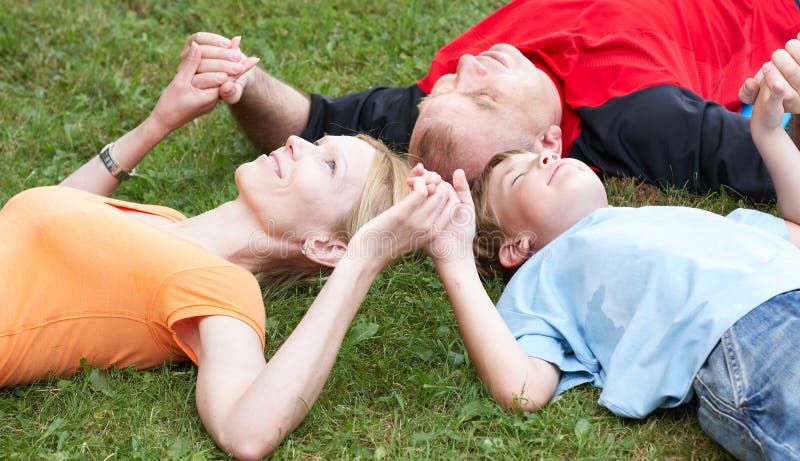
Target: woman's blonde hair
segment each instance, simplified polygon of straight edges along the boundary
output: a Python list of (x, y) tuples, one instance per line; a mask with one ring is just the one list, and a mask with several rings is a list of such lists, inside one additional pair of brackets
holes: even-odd
[[(355, 138), (365, 141), (376, 150), (361, 196), (354, 206), (334, 227), (335, 236), (346, 243), (352, 238), (356, 231), (373, 218), (403, 199), (410, 191), (406, 184), (409, 173), (409, 168), (406, 162), (393, 153), (384, 143), (367, 135), (359, 134)], [(327, 276), (332, 269), (325, 267), (300, 267), (287, 264), (264, 269), (255, 275), (264, 290), (268, 292), (276, 292), (297, 282)]]
[(478, 178), (474, 182), (471, 188), (476, 212), (476, 233), (473, 242), (473, 249), (476, 259), (476, 263), (480, 271), (487, 275), (494, 274), (499, 275), (507, 281), (516, 270), (502, 267), (499, 261), (499, 251), (508, 236), (489, 206), (488, 197), (488, 184), (491, 173), (495, 167), (510, 156), (525, 152), (520, 150), (511, 150), (494, 155)]

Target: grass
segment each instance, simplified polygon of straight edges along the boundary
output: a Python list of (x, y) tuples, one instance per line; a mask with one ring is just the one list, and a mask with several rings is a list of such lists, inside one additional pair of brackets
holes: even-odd
[[(262, 66), (305, 90), (337, 95), (378, 84), (407, 85), (424, 74), (435, 49), (501, 4), (488, 0), (388, 2), (280, 0), (164, 2), (133, 0), (114, 2), (57, 0), (24, 2), (0, 0), (0, 165), (0, 205), (22, 189), (57, 183), (106, 144), (142, 121), (173, 74), (184, 38), (197, 30), (243, 35), (242, 49), (262, 58)], [(278, 459), (727, 459), (727, 455), (703, 434), (691, 414), (675, 411), (658, 413), (642, 421), (621, 420), (595, 404), (600, 391), (585, 387), (570, 391), (538, 414), (516, 415), (496, 407), (471, 366), (444, 292), (429, 260), (415, 259), (386, 270), (375, 283), (349, 333), (324, 392), (306, 420), (274, 453)], [(81, 459), (226, 459), (206, 433), (194, 409), (195, 368), (179, 363), (147, 371), (86, 369), (84, 374), (49, 382), (0, 390), (0, 459)], [(256, 154), (237, 129), (223, 106), (172, 135), (139, 166), (140, 177), (119, 188), (118, 198), (167, 205), (192, 216), (235, 196), (232, 175), (235, 166)], [(617, 178), (607, 182), (613, 205), (670, 204), (697, 206), (721, 213), (748, 203), (724, 193), (698, 197), (678, 190), (662, 191)], [(266, 302), (268, 357), (293, 329), (318, 290), (318, 284), (294, 288)], [(503, 287), (490, 279), (488, 287), (495, 298)]]

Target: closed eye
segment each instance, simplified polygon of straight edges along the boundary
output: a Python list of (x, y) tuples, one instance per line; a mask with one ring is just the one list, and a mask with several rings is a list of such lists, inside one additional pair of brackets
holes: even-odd
[(515, 184), (518, 179), (524, 175), (524, 173), (520, 173), (512, 180), (511, 185), (512, 187)]

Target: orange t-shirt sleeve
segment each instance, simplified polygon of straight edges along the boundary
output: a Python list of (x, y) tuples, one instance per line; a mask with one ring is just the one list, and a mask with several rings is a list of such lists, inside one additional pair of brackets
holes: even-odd
[(156, 321), (163, 324), (170, 336), (169, 343), (178, 346), (182, 352), (197, 365), (197, 356), (189, 346), (178, 338), (174, 328), (176, 323), (183, 320), (208, 316), (225, 316), (235, 318), (250, 326), (257, 333), (263, 349), (265, 345), (265, 310), (258, 283), (251, 273), (237, 267), (219, 266), (184, 270), (174, 274), (165, 280), (158, 292), (153, 313)]

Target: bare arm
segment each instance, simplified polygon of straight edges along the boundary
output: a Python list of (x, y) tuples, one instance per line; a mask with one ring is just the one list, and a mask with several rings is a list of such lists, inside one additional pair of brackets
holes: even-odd
[(413, 250), (426, 243), (424, 231), (430, 227), (429, 222), (440, 214), (447, 201), (447, 195), (428, 178), (414, 184), (414, 190), (410, 196), (363, 227), (350, 242), (348, 250), (299, 324), (271, 359), (266, 363), (256, 334), (241, 321), (225, 317), (206, 317), (199, 321), (199, 342), (192, 340), (190, 332), (184, 339), (198, 355), (199, 367), (196, 397), (198, 411), (207, 429), (220, 447), (240, 459), (259, 459), (271, 453), (277, 446), (304, 418), (318, 397), (329, 374), (347, 330), (376, 275), (395, 256)]
[[(154, 109), (144, 122), (117, 140), (114, 145), (110, 155), (125, 171), (131, 171), (156, 145), (173, 131), (189, 121), (212, 110), (217, 103), (220, 84), (224, 82), (227, 74), (210, 72), (205, 75), (207, 86), (203, 88), (198, 88), (192, 85), (192, 80), (201, 62), (201, 51), (198, 45), (190, 43), (189, 47), (176, 75), (161, 95)], [(110, 174), (101, 160), (95, 156), (63, 181), (61, 185), (77, 188), (101, 195), (111, 196), (120, 182)], [(248, 60), (242, 63), (243, 68), (255, 66), (256, 60)], [(215, 87), (208, 82), (217, 82)]]
[(476, 269), (472, 247), (475, 229), (474, 208), (466, 179), (462, 170), (457, 170), (453, 179), (456, 193), (460, 203), (458, 213), (454, 213), (450, 225), (434, 242), (432, 257), (450, 299), (465, 345), (481, 379), (490, 391), (497, 402), (504, 407), (534, 411), (546, 405), (555, 391), (561, 372), (549, 362), (528, 355), (518, 344), (483, 287)]
[(267, 364), (256, 333), (242, 322), (226, 317), (207, 317), (200, 321), (199, 328), (202, 345), (196, 395), (198, 411), (207, 429), (220, 447), (238, 459), (260, 459), (272, 452), (289, 433), (303, 420), (318, 397), (331, 370), (346, 332), (378, 270), (356, 261), (345, 259), (335, 270), (301, 321), (286, 341)]
[(775, 187), (779, 206), (787, 225), (792, 243), (800, 247), (800, 152), (780, 124), (783, 113), (783, 98), (790, 90), (787, 82), (771, 63), (766, 63), (762, 69), (763, 78), (755, 104), (751, 122), (751, 132), (754, 141), (767, 167)]
[(239, 49), (239, 36), (231, 39), (213, 33), (199, 32), (192, 35), (187, 39), (181, 54), (182, 59), (186, 56), (189, 45), (193, 42), (199, 43), (203, 51), (203, 60), (198, 69), (194, 81), (195, 86), (204, 87), (209, 74), (224, 73), (228, 75), (227, 81), (220, 86), (219, 97), (229, 104), (231, 112), (245, 134), (258, 149), (269, 151), (281, 146), (290, 135), (301, 135), (308, 122), (310, 110), (310, 99), (306, 94), (270, 74), (262, 68), (258, 67), (243, 73), (244, 64), (248, 58)]
[[(162, 140), (169, 134), (169, 130), (151, 117), (148, 117), (144, 122), (124, 135), (115, 142), (110, 155), (122, 169), (129, 172)], [(98, 156), (94, 156), (82, 166), (61, 182), (61, 185), (76, 188), (100, 195), (111, 196), (119, 185), (120, 181), (112, 176)]]
[[(282, 145), (290, 135), (301, 136), (308, 122), (310, 110), (310, 100), (307, 95), (268, 73), (260, 67), (256, 67), (239, 79), (244, 84), (241, 98), (234, 104), (229, 105), (231, 112), (245, 134), (259, 150), (270, 151)], [(222, 89), (222, 98), (226, 99), (227, 86)]]
[(499, 405), (513, 409), (520, 408), (526, 411), (535, 411), (547, 404), (555, 391), (560, 375), (559, 370), (550, 363), (535, 357), (528, 357), (526, 353), (518, 344), (501, 317), (482, 285), (472, 258), (466, 257), (459, 260), (436, 264), (437, 270), (448, 293), (465, 345), (481, 379)]

